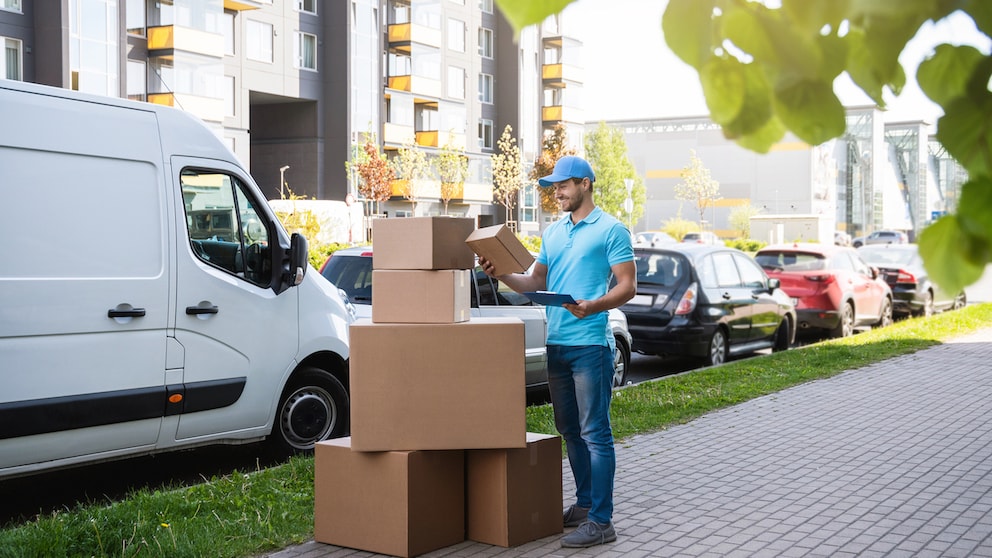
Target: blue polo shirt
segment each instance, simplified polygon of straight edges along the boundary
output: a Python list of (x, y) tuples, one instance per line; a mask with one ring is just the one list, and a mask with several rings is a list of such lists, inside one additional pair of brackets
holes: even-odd
[[(573, 225), (569, 213), (545, 230), (537, 261), (547, 266), (547, 290), (570, 295), (577, 300), (596, 300), (608, 291), (611, 275), (611, 266), (633, 260), (633, 252), (630, 234), (622, 223), (596, 207), (585, 219)], [(547, 345), (581, 346), (592, 345), (613, 347), (613, 337), (609, 332), (608, 313), (603, 311), (580, 320), (562, 307), (547, 306), (548, 329)]]

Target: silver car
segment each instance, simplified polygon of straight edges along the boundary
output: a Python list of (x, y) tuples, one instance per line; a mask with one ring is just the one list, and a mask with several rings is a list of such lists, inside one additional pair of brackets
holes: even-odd
[[(547, 370), (546, 343), (547, 323), (544, 306), (534, 304), (522, 294), (517, 293), (501, 282), (488, 276), (477, 266), (473, 273), (474, 280), (471, 286), (471, 297), (472, 317), (516, 317), (525, 323), (526, 365), (526, 383), (528, 389), (545, 388), (547, 381)], [(320, 274), (344, 291), (355, 308), (357, 317), (371, 318), (372, 290), (372, 246), (346, 248), (334, 252), (322, 266)], [(631, 339), (625, 315), (618, 309), (609, 310), (609, 322), (617, 348), (614, 355), (614, 369), (613, 386), (625, 385), (630, 361)]]

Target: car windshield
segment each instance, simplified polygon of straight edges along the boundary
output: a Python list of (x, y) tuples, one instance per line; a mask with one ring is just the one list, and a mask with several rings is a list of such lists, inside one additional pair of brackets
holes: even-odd
[(825, 268), (826, 258), (821, 254), (792, 251), (775, 251), (773, 250), (760, 252), (755, 256), (755, 260), (759, 265), (768, 270), (781, 271), (802, 271), (821, 270)]
[(913, 263), (917, 253), (913, 250), (894, 250), (886, 246), (875, 248), (863, 248), (858, 250), (858, 252), (866, 262), (872, 265), (880, 266), (907, 265)]
[(370, 304), (372, 300), (372, 257), (365, 256), (332, 255), (321, 274), (333, 284), (344, 291), (352, 302), (357, 303)]
[(684, 262), (678, 255), (671, 253), (635, 252), (635, 263), (637, 271), (637, 279), (638, 285), (675, 286), (687, 272)]

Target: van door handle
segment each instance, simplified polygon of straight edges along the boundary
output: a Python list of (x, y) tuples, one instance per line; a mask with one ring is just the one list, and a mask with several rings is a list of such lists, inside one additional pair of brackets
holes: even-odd
[(185, 311), (187, 315), (217, 314), (219, 311), (218, 307), (215, 305), (207, 307), (195, 306), (188, 306)]
[(131, 309), (112, 309), (108, 310), (108, 318), (114, 318), (141, 317), (146, 316), (146, 312), (144, 308), (133, 308)]

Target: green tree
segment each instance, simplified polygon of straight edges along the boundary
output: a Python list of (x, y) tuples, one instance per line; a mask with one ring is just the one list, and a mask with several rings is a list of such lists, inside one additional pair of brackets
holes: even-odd
[(449, 138), (439, 153), (437, 161), (437, 168), (440, 180), (440, 196), (444, 209), (444, 214), (447, 214), (449, 202), (463, 187), (468, 174), (468, 159), (465, 155), (463, 147), (455, 146), (452, 140), (452, 134), (449, 134)]
[(719, 182), (711, 178), (709, 169), (703, 166), (701, 159), (697, 156), (695, 150), (690, 150), (690, 164), (682, 169), (680, 173), (682, 181), (674, 187), (676, 200), (694, 203), (699, 217), (698, 221), (701, 227), (705, 218), (705, 213), (708, 208), (712, 207), (715, 201), (720, 199), (719, 188)]
[(497, 143), (498, 152), (491, 155), (493, 190), (494, 200), (505, 208), (505, 222), (512, 223), (516, 220), (512, 218), (512, 209), (516, 204), (520, 190), (523, 185), (523, 169), (520, 150), (516, 139), (511, 135), (512, 127), (507, 124)]
[[(585, 137), (585, 147), (586, 157), (594, 169), (596, 180), (594, 187), (595, 204), (609, 214), (616, 216), (623, 222), (632, 226), (643, 214), (646, 194), (643, 181), (636, 173), (636, 169), (627, 156), (628, 150), (622, 130), (608, 126), (605, 122), (600, 122), (596, 129)], [(633, 210), (629, 215), (624, 208), (627, 195), (625, 179), (634, 180), (631, 192)]]
[(753, 206), (749, 203), (737, 207), (731, 211), (728, 217), (728, 221), (730, 225), (738, 234), (740, 239), (750, 239), (750, 228), (751, 218), (759, 214), (762, 210)]
[[(845, 110), (832, 88), (836, 78), (844, 73), (882, 108), (884, 90), (898, 96), (907, 79), (898, 57), (926, 22), (937, 21), (958, 10), (971, 17), (980, 32), (992, 36), (992, 2), (981, 0), (786, 0), (772, 4), (734, 0), (669, 0), (661, 23), (666, 42), (676, 55), (697, 70), (712, 119), (721, 126), (726, 136), (751, 149), (764, 153), (788, 131), (813, 146), (842, 135), (846, 129)], [(944, 110), (938, 122), (937, 140), (969, 173), (955, 214), (945, 216), (922, 232), (919, 242), (928, 272), (946, 291), (955, 292), (979, 279), (992, 258), (992, 118), (992, 93), (988, 85), (992, 72), (992, 57), (972, 47), (941, 44), (917, 69), (916, 80), (925, 94)], [(554, 0), (538, 3), (527, 0), (496, 0), (501, 10), (516, 29), (536, 23), (569, 5), (572, 0)]]
[[(541, 177), (551, 175), (555, 165), (560, 158), (570, 155), (576, 155), (576, 151), (568, 146), (567, 131), (564, 125), (560, 123), (554, 126), (552, 133), (545, 136), (542, 146), (542, 151), (535, 161), (529, 176), (531, 180), (536, 181)], [(560, 212), (560, 207), (556, 199), (554, 190), (550, 188), (538, 188), (542, 211), (555, 215)]]
[(413, 215), (415, 215), (419, 196), (422, 197), (424, 188), (432, 170), (432, 163), (427, 157), (426, 152), (410, 141), (399, 148), (396, 155), (391, 161), (392, 166), (395, 171), (397, 177), (401, 182), (400, 190), (404, 198), (411, 202)]

